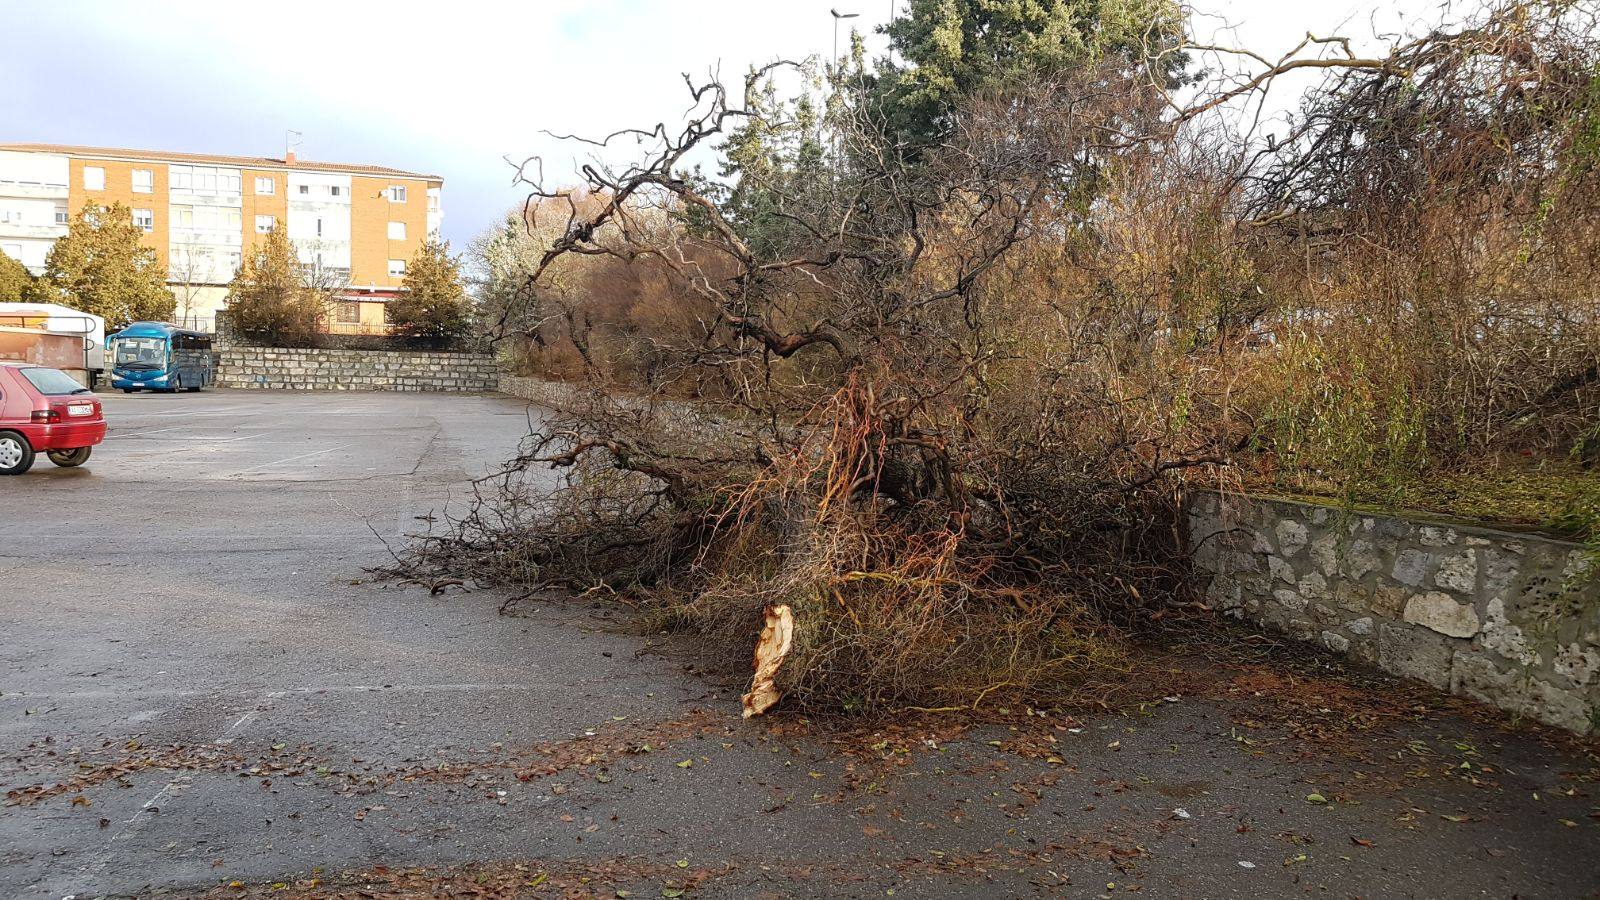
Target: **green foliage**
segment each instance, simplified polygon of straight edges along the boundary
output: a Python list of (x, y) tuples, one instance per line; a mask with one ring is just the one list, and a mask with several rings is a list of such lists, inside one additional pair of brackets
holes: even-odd
[(1183, 29), (1183, 13), (1172, 0), (911, 0), (908, 12), (885, 27), (892, 46), (904, 63), (883, 62), (874, 92), (890, 134), (912, 149), (933, 144), (947, 133), (951, 114), (961, 99), (999, 86), (1020, 84), (1074, 65), (1120, 59), (1135, 65), (1159, 65), (1157, 76), (1171, 80), (1184, 62), (1179, 54), (1156, 55), (1172, 49)]
[(460, 336), (470, 328), (471, 307), (462, 283), (459, 260), (449, 254), (448, 244), (430, 237), (419, 249), (408, 264), (403, 284), (404, 294), (388, 304), (388, 318), (396, 333), (424, 337), (449, 339)]
[(811, 95), (803, 94), (790, 101), (780, 100), (770, 78), (747, 104), (753, 115), (729, 134), (728, 139), (719, 147), (724, 159), (720, 175), (733, 184), (720, 204), (724, 217), (735, 226), (758, 258), (770, 259), (785, 255), (808, 237), (792, 216), (807, 205), (832, 177), (825, 167), (820, 134), (820, 118)]
[(7, 255), (0, 253), (0, 302), (15, 302), (31, 299), (35, 279), (21, 263)]
[(257, 249), (246, 257), (230, 285), (226, 303), (227, 320), (232, 330), (255, 339), (278, 343), (299, 344), (308, 342), (321, 331), (326, 315), (327, 296), (305, 283), (294, 251), (280, 223)]
[(1375, 346), (1352, 352), (1304, 334), (1290, 335), (1266, 374), (1267, 401), (1258, 432), (1286, 469), (1313, 471), (1342, 477), (1348, 490), (1402, 485), (1409, 474), (1425, 469), (1428, 461), (1427, 415), (1399, 371), (1375, 371), (1373, 367), (1399, 358), (1393, 347)]
[(36, 286), (35, 297), (42, 302), (56, 302), (106, 318), (108, 329), (122, 327), (134, 321), (161, 321), (171, 317), (177, 301), (165, 285), (167, 274), (153, 249), (142, 245), (143, 230), (133, 224), (130, 210), (121, 204), (103, 205), (87, 204), (71, 218), (67, 235), (57, 241), (46, 259), (46, 270)]

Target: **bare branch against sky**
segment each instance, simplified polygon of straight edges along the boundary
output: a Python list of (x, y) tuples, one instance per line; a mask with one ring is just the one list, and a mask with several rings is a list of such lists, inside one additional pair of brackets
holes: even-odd
[[(602, 134), (675, 106), (682, 72), (703, 72), (713, 64), (727, 74), (776, 59), (829, 53), (835, 24), (865, 32), (870, 53), (882, 54), (885, 42), (875, 31), (889, 15), (889, 4), (825, 0), (756, 4), (728, 0), (608, 0), (512, 5), (472, 1), (450, 4), (279, 1), (272, 17), (200, 0), (175, 0), (157, 7), (104, 2), (0, 3), (0, 32), (10, 33), (7, 90), (0, 99), (0, 139), (275, 156), (283, 151), (286, 130), (302, 132), (296, 151), (302, 159), (374, 163), (438, 173), (446, 179), (444, 232), (458, 247), (522, 198), (512, 161), (541, 155), (549, 177), (576, 170), (575, 146), (554, 141), (547, 133)], [(1364, 35), (1376, 28), (1393, 32), (1438, 4), (1424, 0), (1381, 5), (1370, 0), (1336, 0), (1313, 7), (1262, 0), (1231, 1), (1197, 8), (1197, 36), (1272, 50), (1294, 46), (1309, 30)], [(588, 82), (582, 93), (549, 89), (575, 79)], [(830, 10), (859, 17), (835, 20)], [(76, 63), (62, 65), (66, 47)]]

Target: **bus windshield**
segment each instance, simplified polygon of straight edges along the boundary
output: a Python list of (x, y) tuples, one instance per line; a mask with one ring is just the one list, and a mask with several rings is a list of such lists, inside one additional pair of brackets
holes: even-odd
[(114, 366), (125, 369), (158, 371), (166, 369), (166, 342), (163, 338), (149, 337), (116, 338), (113, 342), (114, 354)]

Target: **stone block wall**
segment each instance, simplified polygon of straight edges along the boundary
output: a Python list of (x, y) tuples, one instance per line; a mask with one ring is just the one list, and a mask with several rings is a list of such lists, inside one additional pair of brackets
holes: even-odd
[(502, 374), (499, 379), (499, 391), (503, 393), (549, 407), (561, 407), (575, 403), (581, 394), (581, 389), (571, 384), (533, 377)]
[(498, 389), (499, 371), (493, 357), (483, 354), (445, 352), (266, 348), (229, 345), (221, 351), (216, 385), (227, 388), (293, 390), (491, 392)]
[(1206, 601), (1216, 609), (1267, 625), (1387, 671), (1581, 733), (1600, 731), (1600, 573), (1592, 572), (1593, 556), (1581, 546), (1536, 535), (1512, 533), (1469, 525), (1381, 516), (1285, 500), (1201, 492), (1189, 497), (1188, 531), (1197, 571), (1208, 580)]

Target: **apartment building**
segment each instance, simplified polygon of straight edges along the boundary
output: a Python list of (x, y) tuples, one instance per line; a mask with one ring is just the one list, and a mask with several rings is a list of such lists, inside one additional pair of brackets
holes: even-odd
[(123, 204), (169, 274), (169, 283), (179, 304), (174, 319), (183, 326), (210, 329), (244, 255), (275, 228), (283, 227), (308, 275), (336, 289), (338, 301), (329, 327), (340, 332), (375, 332), (383, 329), (385, 304), (399, 294), (407, 263), (428, 236), (438, 231), (442, 215), (441, 177), (379, 166), (303, 161), (290, 152), (281, 159), (27, 143), (0, 144), (0, 250), (38, 274), (54, 241), (65, 234), (71, 215), (87, 204)]

